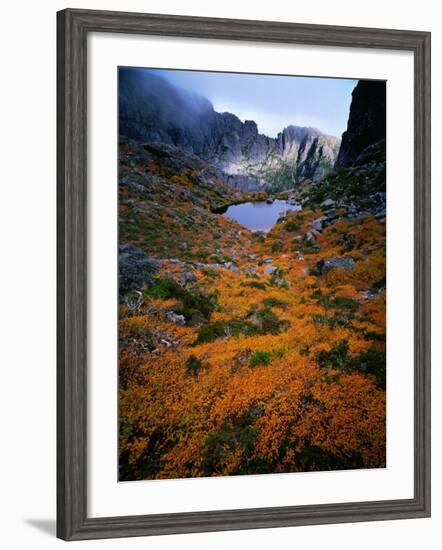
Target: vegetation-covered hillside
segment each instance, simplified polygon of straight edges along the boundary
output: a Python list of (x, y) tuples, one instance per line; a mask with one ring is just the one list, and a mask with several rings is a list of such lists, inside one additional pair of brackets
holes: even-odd
[[(120, 146), (120, 327), (119, 373), (120, 393), (120, 480), (127, 480), (385, 467), (385, 170), (383, 160), (375, 159), (361, 168), (347, 167), (299, 191), (304, 210), (286, 213), (267, 234), (254, 232), (215, 212), (226, 205), (247, 200), (266, 199), (266, 194), (247, 194), (227, 188), (210, 166), (170, 145), (143, 144), (122, 138)], [(374, 187), (367, 193), (367, 181)]]

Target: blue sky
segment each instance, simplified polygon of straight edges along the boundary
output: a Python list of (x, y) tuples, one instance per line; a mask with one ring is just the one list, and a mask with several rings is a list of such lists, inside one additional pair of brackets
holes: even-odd
[(358, 80), (267, 75), (167, 70), (151, 70), (160, 74), (174, 84), (203, 95), (211, 101), (216, 111), (221, 112), (227, 111), (236, 114), (241, 120), (252, 119), (257, 123), (259, 132), (274, 137), (285, 127), (291, 124), (299, 126), (312, 126), (326, 133), (340, 137), (346, 128), (352, 91)]

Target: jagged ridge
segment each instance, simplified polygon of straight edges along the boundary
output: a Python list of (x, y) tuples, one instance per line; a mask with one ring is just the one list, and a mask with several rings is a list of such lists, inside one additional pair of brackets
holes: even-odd
[(143, 70), (126, 69), (122, 68), (119, 73), (119, 126), (120, 135), (147, 142), (161, 142), (177, 146), (184, 151), (198, 156), (220, 170), (229, 185), (238, 189), (251, 191), (258, 190), (277, 191), (292, 188), (298, 183), (310, 179), (317, 182), (333, 169), (339, 151), (339, 140), (335, 137), (326, 135), (315, 128), (288, 126), (274, 139), (259, 133), (256, 123), (250, 120), (243, 122), (232, 113), (217, 113), (208, 99), (177, 88), (161, 77)]

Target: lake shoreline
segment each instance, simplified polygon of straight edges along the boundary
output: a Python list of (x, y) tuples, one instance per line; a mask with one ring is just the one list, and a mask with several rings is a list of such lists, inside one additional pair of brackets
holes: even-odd
[(268, 232), (287, 211), (301, 211), (303, 207), (299, 204), (294, 204), (286, 199), (274, 198), (276, 199), (261, 201), (251, 201), (229, 206), (223, 215), (236, 222), (253, 232)]
[(267, 202), (270, 204), (277, 200), (289, 200), (290, 194), (288, 191), (284, 192), (280, 192), (273, 194), (268, 193), (264, 191), (249, 193), (244, 193), (244, 195), (231, 201), (225, 203), (221, 206), (215, 207), (211, 207), (210, 210), (212, 213), (219, 214), (225, 214), (229, 207), (238, 205), (250, 202), (253, 203)]

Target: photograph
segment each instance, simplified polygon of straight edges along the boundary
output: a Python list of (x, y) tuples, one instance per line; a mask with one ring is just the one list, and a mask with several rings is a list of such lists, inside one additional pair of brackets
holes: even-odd
[(119, 67), (118, 72), (119, 176), (118, 188), (119, 344), (119, 481), (123, 481), (386, 468), (386, 81)]
[(63, 544), (85, 542), (88, 550), (120, 549), (202, 550), (300, 548), (311, 550), (436, 549), (442, 538), (442, 403), (437, 394), (442, 385), (442, 357), (442, 285), (431, 282), (442, 280), (442, 217), (436, 212), (442, 198), (442, 164), (432, 152), (442, 149), (442, 106), (442, 19), (434, 2), (396, 4), (375, 0), (365, 10), (353, 1), (301, 3), (171, 1), (129, 2), (110, 0), (68, 7), (60, 0), (38, 3), (26, 0), (2, 5), (3, 74), (2, 99), (3, 200), (2, 343), (3, 386), (2, 545), (6, 550), (60, 550)]

